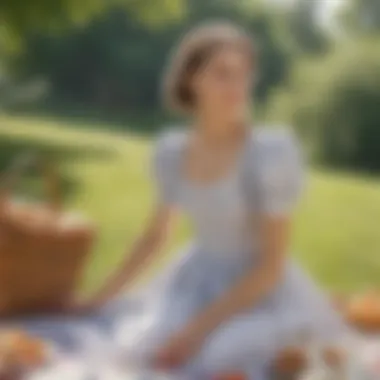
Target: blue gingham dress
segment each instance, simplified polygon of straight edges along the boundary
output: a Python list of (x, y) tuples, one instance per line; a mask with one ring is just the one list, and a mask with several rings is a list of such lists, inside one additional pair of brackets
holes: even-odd
[[(263, 129), (253, 131), (244, 148), (236, 167), (224, 178), (208, 185), (191, 182), (182, 174), (181, 167), (183, 152), (188, 138), (186, 132), (166, 132), (158, 142), (154, 159), (155, 177), (161, 202), (178, 206), (191, 220), (194, 232), (194, 241), (180, 253), (178, 260), (147, 293), (147, 313), (139, 321), (120, 323), (119, 342), (127, 354), (136, 363), (147, 363), (157, 349), (165, 340), (205, 307), (223, 295), (237, 280), (257, 266), (261, 259), (260, 242), (257, 229), (257, 214), (284, 215), (291, 213), (298, 200), (303, 182), (302, 160), (293, 134), (285, 130), (271, 130)], [(183, 373), (192, 371), (211, 374), (231, 370), (245, 371), (248, 375), (260, 372), (280, 349), (296, 342), (305, 332), (316, 339), (329, 341), (339, 338), (345, 329), (338, 315), (333, 311), (325, 297), (302, 269), (289, 256), (280, 281), (272, 293), (265, 297), (254, 307), (233, 317), (211, 333), (200, 352), (187, 367), (183, 369)]]
[[(136, 301), (137, 311), (133, 312), (130, 302), (120, 299), (94, 316), (75, 321), (66, 319), (29, 321), (29, 326), (36, 328), (47, 337), (52, 337), (69, 351), (87, 359), (93, 375), (100, 372), (96, 369), (108, 356), (117, 355), (140, 369), (148, 368), (150, 360), (160, 345), (204, 308), (218, 298), (243, 276), (254, 269), (261, 261), (260, 241), (257, 229), (257, 214), (284, 215), (291, 213), (296, 204), (302, 187), (303, 173), (298, 147), (292, 134), (284, 130), (255, 130), (247, 140), (235, 168), (224, 178), (208, 185), (191, 182), (181, 172), (181, 163), (188, 136), (184, 131), (168, 131), (157, 141), (153, 162), (155, 181), (161, 202), (178, 206), (188, 217), (193, 224), (194, 240), (179, 253), (175, 262), (149, 286)], [(201, 350), (188, 364), (173, 375), (175, 379), (195, 379), (210, 378), (217, 373), (236, 370), (245, 372), (249, 378), (264, 379), (267, 366), (280, 349), (294, 343), (306, 331), (317, 339), (328, 342), (339, 338), (345, 329), (338, 315), (333, 311), (325, 297), (302, 269), (289, 256), (280, 280), (275, 289), (252, 308), (236, 315), (213, 331), (206, 340)]]

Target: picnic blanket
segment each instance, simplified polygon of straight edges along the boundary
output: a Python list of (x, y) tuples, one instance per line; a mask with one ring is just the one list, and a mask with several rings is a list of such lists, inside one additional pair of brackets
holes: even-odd
[(52, 344), (54, 359), (52, 364), (30, 376), (30, 380), (98, 380), (102, 379), (117, 380), (117, 374), (123, 373), (123, 380), (126, 380), (125, 369), (121, 369), (121, 356), (115, 344), (115, 329), (117, 322), (116, 317), (119, 313), (118, 308), (129, 309), (132, 316), (136, 306), (130, 298), (108, 306), (98, 312), (88, 315), (79, 317), (67, 316), (37, 316), (33, 318), (1, 321), (0, 327), (21, 329)]
[[(0, 327), (15, 328), (20, 328), (51, 343), (56, 350), (55, 358), (51, 364), (44, 368), (31, 374), (26, 380), (169, 380), (205, 380), (200, 375), (195, 379), (187, 379), (179, 378), (174, 374), (160, 374), (140, 369), (133, 372), (124, 366), (123, 353), (118, 346), (117, 339), (118, 315), (125, 320), (125, 311), (129, 310), (128, 315), (132, 318), (139, 310), (138, 297), (131, 297), (114, 303), (95, 313), (81, 317), (61, 316), (42, 316), (26, 319), (1, 321)], [(355, 369), (357, 373), (352, 379), (342, 379), (344, 380), (380, 380), (380, 338), (371, 336), (361, 336), (357, 335), (357, 342), (352, 341), (352, 351), (357, 351), (356, 358), (361, 361), (362, 366)], [(257, 380), (272, 380), (269, 374), (264, 367), (260, 373), (252, 374), (251, 378)], [(367, 373), (363, 374), (364, 366)]]

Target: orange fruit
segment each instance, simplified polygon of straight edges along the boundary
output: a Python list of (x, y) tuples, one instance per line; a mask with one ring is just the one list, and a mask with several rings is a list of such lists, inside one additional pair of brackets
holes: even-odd
[(246, 380), (247, 378), (243, 373), (237, 372), (235, 373), (228, 373), (221, 375), (217, 376), (214, 380)]
[(380, 330), (380, 297), (378, 293), (374, 292), (369, 292), (364, 294), (358, 295), (352, 298), (348, 305), (346, 312), (346, 321), (358, 329), (375, 332)]
[(303, 351), (296, 347), (289, 347), (280, 352), (274, 362), (274, 369), (279, 373), (286, 374), (293, 373), (297, 373), (303, 369), (306, 365), (306, 357)]
[(46, 361), (46, 348), (43, 341), (33, 338), (21, 331), (18, 330), (4, 331), (0, 336), (0, 349), (3, 354), (2, 357), (12, 358), (12, 360), (20, 364), (20, 365), (34, 367), (41, 365)]
[(24, 365), (30, 367), (37, 367), (44, 364), (46, 360), (46, 348), (44, 343), (36, 339), (30, 339), (21, 346), (18, 350), (18, 354), (20, 362)]
[(343, 351), (333, 347), (328, 347), (323, 350), (322, 354), (323, 358), (327, 365), (333, 368), (335, 368), (340, 367), (343, 363), (344, 359), (344, 355)]

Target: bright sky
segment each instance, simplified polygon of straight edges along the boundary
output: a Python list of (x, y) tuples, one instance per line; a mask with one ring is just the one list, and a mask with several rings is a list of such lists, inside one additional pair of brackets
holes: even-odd
[[(348, 0), (319, 0), (320, 4), (320, 13), (319, 15), (321, 23), (325, 25), (328, 25), (332, 17), (337, 9), (347, 1)], [(286, 3), (290, 4), (296, 0), (265, 0), (276, 4), (281, 5), (285, 5)]]
[(343, 5), (345, 0), (319, 0), (321, 3), (321, 9), (320, 14), (321, 22), (325, 23), (330, 21), (332, 16), (333, 16), (335, 11), (341, 6)]

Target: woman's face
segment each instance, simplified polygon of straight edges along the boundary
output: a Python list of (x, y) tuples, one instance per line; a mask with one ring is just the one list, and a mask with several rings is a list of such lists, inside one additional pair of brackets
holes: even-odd
[(205, 65), (193, 76), (192, 87), (195, 95), (197, 111), (206, 113), (230, 122), (239, 121), (246, 116), (250, 103), (250, 97), (252, 86), (252, 69), (250, 60), (245, 52), (230, 47), (226, 47), (214, 53)]

